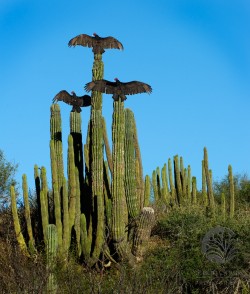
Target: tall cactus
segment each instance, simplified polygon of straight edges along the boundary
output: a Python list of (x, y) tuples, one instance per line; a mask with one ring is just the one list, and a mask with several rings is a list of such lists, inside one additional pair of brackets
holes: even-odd
[(14, 228), (17, 240), (20, 248), (23, 252), (25, 255), (29, 255), (26, 243), (22, 233), (19, 219), (18, 215), (16, 199), (16, 195), (14, 186), (12, 186), (10, 187), (11, 203), (12, 214), (13, 218)]
[(57, 293), (57, 285), (55, 276), (54, 272), (56, 261), (58, 246), (58, 242), (57, 229), (55, 225), (51, 224), (47, 226), (46, 235), (47, 242), (46, 245), (46, 254), (47, 266), (47, 270), (49, 274), (47, 283), (46, 287), (47, 293)]
[(154, 209), (150, 207), (144, 207), (142, 210), (138, 220), (137, 225), (134, 236), (133, 244), (132, 248), (132, 252), (136, 257), (141, 258), (143, 254), (143, 246), (148, 240), (150, 236), (152, 227), (154, 223), (155, 218), (154, 213)]
[(129, 109), (132, 121), (133, 120), (134, 139), (135, 151), (136, 175), (137, 189), (137, 193), (140, 200), (140, 209), (144, 208), (143, 207), (144, 201), (144, 187), (143, 168), (141, 154), (138, 136), (137, 132), (137, 128), (135, 118), (132, 111), (130, 110)]
[(173, 205), (177, 204), (178, 201), (177, 198), (175, 186), (173, 178), (172, 165), (171, 159), (169, 157), (168, 162), (168, 168), (169, 180), (171, 193), (170, 196), (171, 197), (170, 200), (171, 204)]
[(54, 143), (51, 139), (50, 146), (51, 161), (52, 179), (53, 194), (54, 200), (54, 205), (55, 221), (57, 229), (58, 239), (58, 245), (60, 252), (62, 248), (62, 230), (61, 211), (61, 202), (59, 190), (58, 175), (57, 167), (58, 168), (57, 162), (57, 158), (56, 153), (54, 147)]
[(145, 177), (145, 182), (144, 197), (144, 207), (148, 207), (150, 203), (151, 190), (151, 186), (150, 177), (151, 176), (147, 175)]
[(130, 109), (125, 109), (125, 139), (124, 143), (125, 143), (124, 147), (125, 169), (124, 186), (125, 184), (125, 194), (127, 203), (128, 211), (128, 218), (132, 218), (136, 217), (139, 213), (141, 204), (140, 203), (140, 197), (141, 199), (140, 191), (137, 190), (136, 163), (135, 153), (134, 134), (135, 130), (134, 129), (134, 123), (133, 114)]
[[(92, 257), (97, 260), (99, 258), (104, 242), (104, 210), (103, 187), (103, 145), (102, 147), (103, 140), (102, 117), (102, 94), (96, 91), (92, 91), (91, 102), (91, 115), (90, 122), (91, 126), (90, 131), (90, 140), (91, 144), (90, 157), (91, 174), (92, 180), (91, 185), (92, 193), (92, 197), (93, 215), (92, 219), (93, 223), (93, 231), (95, 238), (93, 239), (94, 243)], [(93, 81), (103, 79), (104, 71), (104, 66), (102, 60), (102, 54), (94, 53), (94, 62), (92, 70), (92, 77)]]
[(232, 167), (230, 164), (228, 167), (229, 189), (230, 195), (230, 201), (229, 212), (230, 218), (232, 218), (234, 217), (235, 209), (235, 199), (234, 184), (234, 180), (233, 176)]
[(124, 166), (124, 132), (125, 125), (124, 106), (124, 102), (119, 101), (114, 101), (113, 106), (114, 106), (112, 128), (112, 138), (113, 146), (112, 150), (113, 166), (113, 177), (111, 186), (112, 202), (112, 234), (114, 246), (116, 252), (119, 258), (123, 258), (126, 254), (126, 246), (127, 238), (126, 227), (128, 215), (126, 201), (125, 197), (124, 182), (124, 177), (125, 173)]
[(30, 252), (34, 253), (35, 249), (35, 242), (33, 236), (33, 232), (31, 222), (30, 209), (28, 195), (28, 191), (27, 176), (24, 174), (23, 173), (22, 179), (22, 183), (23, 195), (25, 212), (25, 216), (27, 228), (28, 236), (29, 236), (29, 240), (28, 245), (29, 243), (29, 248)]
[(81, 117), (81, 113), (75, 112), (70, 112), (70, 133), (73, 139), (74, 155), (74, 157), (75, 165), (78, 171), (78, 176), (76, 179), (79, 183), (80, 187), (80, 191), (84, 192), (83, 191), (84, 177), (83, 169), (84, 165), (83, 160), (83, 153), (82, 136), (82, 132), (81, 128), (82, 122)]
[(167, 176), (167, 167), (166, 162), (163, 167), (161, 172), (162, 182), (162, 196), (166, 204), (169, 204), (170, 202), (169, 196), (169, 192)]
[(212, 183), (212, 179), (211, 174), (209, 170), (208, 160), (208, 156), (206, 147), (204, 147), (204, 167), (206, 180), (207, 186), (207, 192), (209, 204), (209, 207), (211, 211), (212, 215), (213, 216), (215, 212), (215, 208), (213, 192)]
[(183, 202), (183, 193), (181, 180), (180, 167), (179, 163), (179, 159), (178, 155), (175, 155), (174, 158), (174, 169), (175, 181), (175, 185), (177, 193), (177, 198), (179, 205)]
[(51, 142), (52, 140), (54, 146), (56, 166), (57, 166), (58, 188), (59, 193), (60, 193), (62, 188), (64, 175), (63, 155), (62, 140), (62, 132), (61, 121), (60, 106), (57, 104), (52, 104), (51, 108), (50, 125), (50, 130)]

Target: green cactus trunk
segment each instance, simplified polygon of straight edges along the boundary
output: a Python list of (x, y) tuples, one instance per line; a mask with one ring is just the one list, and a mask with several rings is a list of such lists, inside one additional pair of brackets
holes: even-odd
[(22, 233), (19, 219), (18, 215), (16, 199), (16, 195), (14, 186), (12, 186), (10, 187), (11, 203), (12, 214), (13, 218), (14, 228), (17, 240), (18, 243), (20, 248), (25, 255), (29, 256), (29, 255), (26, 243)]
[(28, 191), (27, 176), (24, 174), (23, 173), (22, 180), (23, 197), (24, 203), (25, 213), (25, 217), (26, 221), (27, 229), (29, 240), (28, 245), (29, 243), (29, 251), (32, 253), (36, 252), (35, 251), (35, 242), (33, 236), (32, 224), (31, 223), (30, 209), (28, 195)]
[(172, 166), (172, 162), (170, 158), (168, 160), (168, 166), (169, 180), (171, 193), (170, 194), (170, 202), (172, 206), (178, 203), (176, 192), (175, 186), (173, 178)]
[(208, 149), (204, 148), (204, 167), (206, 180), (207, 186), (207, 193), (209, 204), (209, 208), (211, 212), (212, 216), (214, 216), (215, 210), (214, 198), (213, 194), (212, 181), (211, 172), (210, 174), (208, 163), (208, 157), (207, 150)]
[(177, 197), (178, 203), (179, 205), (183, 203), (183, 194), (181, 178), (180, 168), (179, 163), (179, 159), (178, 155), (175, 155), (174, 158), (174, 168), (175, 182), (175, 186), (177, 193)]
[(161, 195), (162, 193), (163, 200), (165, 203), (165, 204), (169, 205), (170, 201), (168, 184), (167, 175), (167, 166), (165, 163), (161, 171), (162, 185), (162, 191)]
[(154, 212), (153, 208), (149, 207), (144, 207), (142, 210), (138, 220), (137, 225), (134, 236), (133, 244), (132, 248), (132, 252), (137, 258), (141, 258), (142, 257), (144, 252), (143, 251), (145, 244), (148, 240), (150, 236), (152, 227), (154, 223), (155, 218), (154, 216)]
[(131, 115), (132, 113), (131, 117), (133, 121), (134, 137), (135, 152), (136, 168), (136, 175), (137, 191), (138, 197), (140, 201), (140, 210), (143, 208), (144, 202), (145, 201), (144, 196), (144, 185), (143, 168), (141, 154), (139, 143), (138, 135), (137, 132), (136, 121), (134, 116), (131, 110), (130, 109)]
[(76, 183), (75, 162), (73, 139), (72, 135), (69, 135), (68, 138), (68, 183), (69, 203), (69, 230), (71, 231), (72, 228), (74, 224), (75, 219), (76, 199)]
[(103, 139), (105, 147), (106, 155), (109, 169), (112, 175), (113, 171), (112, 155), (108, 139), (107, 131), (106, 127), (106, 123), (104, 117), (102, 119), (103, 135)]
[(140, 191), (137, 190), (136, 164), (135, 152), (134, 135), (134, 119), (132, 111), (128, 109), (125, 109), (125, 135), (124, 148), (125, 170), (124, 184), (125, 186), (125, 193), (128, 211), (128, 215), (129, 219), (133, 219), (135, 217), (139, 214), (141, 204), (140, 201)]
[(51, 161), (52, 179), (53, 196), (54, 202), (54, 209), (56, 228), (57, 226), (58, 244), (59, 249), (60, 253), (62, 249), (62, 230), (61, 211), (61, 204), (58, 181), (58, 174), (57, 167), (58, 169), (56, 153), (54, 147), (54, 143), (51, 139), (50, 146)]
[[(90, 126), (91, 124), (90, 133), (90, 144), (91, 148), (90, 152), (90, 156), (91, 180), (92, 205), (93, 209), (92, 213), (93, 231), (93, 243), (94, 241), (92, 256), (94, 260), (98, 260), (103, 247), (104, 241), (104, 230), (105, 226), (104, 209), (103, 181), (103, 149), (102, 142), (103, 144), (102, 111), (102, 94), (96, 91), (92, 91), (91, 101), (91, 111)], [(96, 80), (103, 79), (104, 67), (101, 54), (94, 54), (94, 62), (92, 72), (92, 77), (94, 81)]]
[(228, 167), (228, 172), (229, 186), (230, 202), (229, 210), (229, 214), (230, 218), (233, 218), (235, 213), (235, 197), (234, 184), (234, 180), (233, 176), (232, 167), (230, 164)]
[(205, 171), (204, 160), (202, 160), (202, 201), (205, 207), (209, 206), (208, 205), (208, 200), (206, 188), (206, 175)]
[(197, 190), (196, 177), (192, 177), (192, 203), (195, 204), (197, 203)]
[(113, 146), (112, 150), (113, 166), (113, 175), (111, 187), (112, 201), (112, 237), (115, 251), (119, 258), (125, 257), (126, 253), (127, 238), (126, 227), (128, 220), (128, 215), (125, 195), (124, 182), (125, 171), (124, 154), (124, 143), (125, 125), (124, 106), (124, 102), (118, 101), (114, 101), (113, 105), (114, 105), (113, 117), (112, 128), (112, 138)]
[(51, 108), (50, 127), (50, 131), (51, 141), (53, 142), (54, 146), (56, 165), (57, 166), (58, 188), (59, 193), (61, 194), (61, 190), (63, 185), (64, 173), (63, 157), (62, 138), (61, 116), (60, 111), (60, 106), (57, 104), (52, 104)]
[(144, 197), (144, 207), (148, 207), (150, 203), (151, 190), (151, 186), (150, 177), (151, 176), (147, 175), (145, 177), (145, 182)]
[(51, 224), (47, 226), (46, 235), (47, 242), (46, 245), (46, 251), (47, 267), (47, 271), (49, 275), (46, 287), (47, 293), (57, 293), (57, 285), (55, 276), (54, 272), (56, 263), (56, 260), (58, 248), (58, 243), (57, 228), (55, 225)]
[(226, 219), (226, 204), (225, 195), (222, 191), (221, 196), (221, 213), (223, 221), (227, 220)]
[(188, 172), (187, 179), (187, 193), (186, 191), (187, 198), (189, 203), (191, 203), (191, 189), (192, 183), (191, 168), (189, 164), (188, 167), (187, 174)]

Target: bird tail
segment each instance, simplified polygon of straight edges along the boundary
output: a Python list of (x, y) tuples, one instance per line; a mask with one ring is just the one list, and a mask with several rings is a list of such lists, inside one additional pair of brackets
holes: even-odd
[(72, 112), (76, 112), (80, 113), (82, 111), (80, 107), (78, 106), (73, 106), (72, 110), (70, 111)]

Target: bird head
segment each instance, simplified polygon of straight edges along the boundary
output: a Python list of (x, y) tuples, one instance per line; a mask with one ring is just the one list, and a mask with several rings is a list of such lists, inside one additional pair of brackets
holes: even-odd
[(118, 78), (114, 78), (115, 82), (118, 82), (120, 80)]
[(95, 37), (98, 35), (94, 32), (93, 35)]
[(73, 91), (71, 91), (72, 96), (73, 95), (75, 95), (77, 94)]

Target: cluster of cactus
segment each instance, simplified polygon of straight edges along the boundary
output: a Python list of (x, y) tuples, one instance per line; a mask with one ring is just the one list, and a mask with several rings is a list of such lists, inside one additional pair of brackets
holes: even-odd
[[(51, 251), (51, 242), (56, 238), (56, 254), (60, 257), (66, 258), (73, 247), (76, 256), (90, 266), (99, 266), (103, 259), (115, 262), (125, 259), (134, 260), (139, 254), (141, 257), (141, 246), (148, 240), (154, 220), (154, 209), (147, 207), (149, 203), (149, 197), (144, 189), (144, 183), (141, 157), (134, 115), (132, 111), (124, 108), (124, 102), (119, 99), (113, 102), (112, 143), (111, 151), (107, 134), (105, 120), (102, 114), (102, 93), (92, 90), (91, 103), (91, 111), (87, 134), (86, 143), (83, 145), (81, 126), (82, 126), (81, 113), (70, 112), (70, 133), (68, 137), (67, 162), (67, 175), (65, 176), (65, 167), (63, 154), (62, 123), (59, 104), (52, 104), (50, 122), (50, 147), (52, 187), (48, 187), (45, 166), (39, 169), (36, 165), (34, 170), (38, 209), (35, 229), (32, 223), (29, 207), (26, 176), (23, 177), (23, 191), (26, 223), (28, 235), (23, 236), (17, 213), (14, 191), (12, 187), (12, 204), (14, 223), (19, 244), (26, 254), (31, 254), (43, 245), (48, 256)], [(93, 80), (103, 79), (104, 68), (101, 53), (94, 53), (94, 62), (92, 72)], [(55, 288), (54, 278), (52, 274), (48, 287)], [(56, 231), (56, 237), (51, 236), (52, 232)]]
[[(170, 158), (168, 160), (168, 164), (165, 163), (160, 172), (160, 168), (158, 167), (153, 171), (151, 180), (149, 174), (145, 178), (145, 190), (147, 190), (147, 194), (150, 195), (152, 186), (152, 196), (151, 203), (164, 204), (163, 207), (170, 209), (175, 206), (198, 204), (206, 208), (207, 215), (214, 216), (216, 212), (216, 208), (213, 190), (212, 175), (212, 171), (209, 167), (207, 150), (204, 146), (204, 154), (202, 162), (202, 188), (200, 194), (198, 191), (196, 177), (191, 175), (191, 168), (189, 164), (187, 168), (184, 167), (183, 158), (176, 155), (173, 157), (174, 172), (172, 168), (172, 162)], [(228, 216), (232, 218), (234, 215), (235, 206), (234, 187), (234, 181), (231, 164), (228, 168), (229, 196), (230, 198), (228, 202), (229, 209), (228, 210)], [(223, 192), (221, 196), (221, 208), (219, 212), (225, 219), (226, 215), (226, 204), (225, 193)]]

